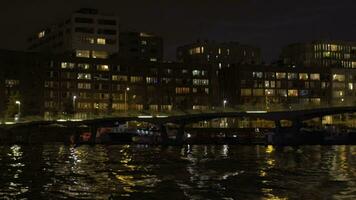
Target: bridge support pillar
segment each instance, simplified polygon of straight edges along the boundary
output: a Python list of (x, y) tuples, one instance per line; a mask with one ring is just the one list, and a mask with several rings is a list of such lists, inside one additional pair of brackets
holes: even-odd
[(180, 124), (178, 130), (176, 137), (176, 144), (180, 145), (183, 144), (183, 140), (185, 127), (185, 124)]
[(95, 144), (96, 143), (96, 139), (98, 128), (99, 127), (95, 124), (92, 124), (90, 127), (91, 136), (90, 139), (89, 143), (91, 144)]
[(163, 144), (167, 144), (168, 142), (168, 138), (167, 129), (165, 125), (163, 124), (161, 124), (160, 127), (161, 136), (162, 142)]
[(274, 129), (275, 135), (274, 133), (273, 139), (271, 139), (267, 138), (267, 142), (270, 143), (277, 144), (281, 144), (283, 141), (283, 133), (282, 135), (280, 128), (281, 130), (281, 125), (280, 120), (276, 120), (275, 123), (275, 131)]

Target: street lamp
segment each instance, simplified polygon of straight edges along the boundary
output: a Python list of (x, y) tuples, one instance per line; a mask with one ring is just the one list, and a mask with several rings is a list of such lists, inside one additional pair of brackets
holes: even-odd
[(269, 98), (267, 98), (271, 95), (271, 91), (267, 91), (267, 94), (265, 94), (265, 104), (266, 110), (269, 110)]
[(73, 102), (73, 110), (75, 113), (76, 107), (76, 102), (77, 96), (73, 96), (72, 100)]
[(127, 92), (131, 90), (130, 89), (128, 86), (125, 91), (124, 99), (125, 101), (125, 111), (129, 110), (128, 109), (127, 100)]
[(225, 109), (227, 102), (227, 100), (225, 98), (223, 101), (223, 108)]
[(18, 105), (18, 118), (20, 116), (21, 112), (21, 102), (19, 101), (17, 101), (14, 103)]

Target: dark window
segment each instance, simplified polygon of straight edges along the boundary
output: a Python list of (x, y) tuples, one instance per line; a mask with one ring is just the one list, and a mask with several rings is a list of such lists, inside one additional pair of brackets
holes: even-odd
[(106, 29), (98, 29), (98, 34), (111, 35), (116, 35), (116, 30)]
[(94, 29), (93, 28), (85, 27), (76, 27), (75, 30), (75, 32), (88, 33), (94, 33)]
[(116, 44), (116, 40), (114, 39), (106, 39), (106, 44)]
[(116, 21), (115, 20), (103, 19), (99, 19), (98, 22), (98, 24), (105, 25), (116, 25)]
[(93, 19), (89, 18), (81, 18), (77, 17), (79, 18), (75, 18), (75, 22), (78, 23), (93, 23), (94, 22)]

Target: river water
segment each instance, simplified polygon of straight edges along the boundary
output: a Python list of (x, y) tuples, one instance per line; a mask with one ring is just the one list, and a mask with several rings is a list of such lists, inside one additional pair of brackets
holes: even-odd
[(32, 146), (0, 146), (0, 199), (153, 199), (224, 199), (228, 200), (237, 199), (356, 199), (356, 146), (303, 146), (296, 150), (289, 147), (277, 148), (270, 146), (197, 146), (170, 147), (125, 145), (103, 146), (82, 146), (76, 147), (57, 144)]

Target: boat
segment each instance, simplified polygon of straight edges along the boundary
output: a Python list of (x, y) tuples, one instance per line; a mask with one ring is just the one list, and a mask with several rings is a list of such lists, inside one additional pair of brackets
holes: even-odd
[(129, 144), (133, 142), (133, 137), (137, 135), (137, 130), (134, 128), (130, 128), (125, 124), (119, 124), (118, 126), (114, 127), (109, 127), (99, 128), (97, 132), (96, 141), (96, 143), (115, 144)]

